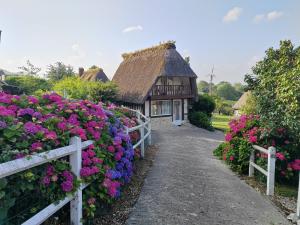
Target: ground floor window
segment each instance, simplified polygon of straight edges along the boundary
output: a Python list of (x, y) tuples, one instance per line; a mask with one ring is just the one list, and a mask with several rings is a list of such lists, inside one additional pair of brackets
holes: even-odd
[(151, 116), (156, 116), (171, 115), (172, 111), (172, 104), (171, 100), (160, 100), (156, 101), (151, 101)]

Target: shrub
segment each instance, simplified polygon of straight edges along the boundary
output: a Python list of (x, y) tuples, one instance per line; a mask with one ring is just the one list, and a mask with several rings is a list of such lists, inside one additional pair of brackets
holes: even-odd
[(210, 118), (212, 114), (212, 113), (215, 109), (216, 106), (214, 101), (213, 98), (208, 95), (199, 95), (198, 100), (199, 101), (195, 101), (192, 106), (192, 111), (198, 111), (206, 113)]
[[(231, 167), (231, 168), (239, 173), (244, 174), (248, 173), (249, 157), (253, 147), (250, 147), (254, 144), (267, 148), (271, 146), (276, 146), (276, 155), (277, 159), (276, 164), (276, 180), (279, 182), (288, 182), (292, 184), (297, 183), (297, 176), (300, 169), (300, 153), (297, 151), (298, 147), (290, 134), (289, 134), (287, 129), (282, 128), (278, 128), (275, 130), (267, 129), (263, 127), (264, 124), (258, 116), (248, 115), (242, 115), (240, 118), (232, 120), (229, 124), (230, 130), (225, 137), (226, 142), (222, 144), (214, 151), (214, 155), (226, 161)], [(256, 163), (266, 168), (266, 154), (256, 152)]]
[(59, 81), (54, 85), (53, 90), (62, 95), (67, 94), (68, 97), (74, 99), (88, 99), (96, 102), (101, 101), (114, 101), (116, 97), (117, 91), (116, 85), (111, 82), (107, 82), (105, 83), (98, 81), (87, 81), (83, 80), (78, 77), (68, 77)]
[(28, 95), (33, 95), (37, 90), (47, 91), (51, 90), (52, 86), (52, 84), (48, 81), (42, 78), (37, 77), (35, 76), (27, 75), (24, 75), (20, 76), (8, 76), (5, 81), (10, 85), (16, 86), (24, 93)]
[(102, 201), (109, 203), (120, 196), (122, 186), (129, 182), (133, 172), (133, 162), (134, 156), (139, 156), (133, 150), (130, 138), (125, 132), (124, 125), (130, 127), (135, 125), (136, 119), (127, 118), (123, 112), (112, 104), (105, 106), (101, 103), (97, 104), (87, 100), (67, 100), (54, 93), (44, 95), (40, 98), (29, 96), (17, 96), (0, 93), (0, 138), (1, 142), (0, 155), (0, 163), (42, 152), (68, 145), (72, 136), (79, 136), (83, 140), (93, 140), (94, 144), (82, 151), (82, 158), (81, 181), (76, 179), (70, 170), (68, 158), (64, 158), (8, 177), (0, 180), (0, 224), (7, 216), (18, 215), (13, 219), (20, 217), (24, 220), (23, 215), (19, 215), (17, 211), (20, 202), (30, 211), (26, 217), (50, 203), (49, 201), (56, 201), (75, 191), (80, 182), (88, 182), (92, 183), (84, 190), (84, 210), (85, 216), (92, 216)]
[(198, 127), (213, 131), (213, 129), (211, 121), (211, 119), (206, 113), (198, 111), (193, 111), (189, 113), (189, 120), (191, 123), (192, 124)]

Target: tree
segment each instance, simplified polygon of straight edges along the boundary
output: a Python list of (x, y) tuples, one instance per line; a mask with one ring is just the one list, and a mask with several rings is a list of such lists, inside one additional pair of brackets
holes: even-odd
[(233, 86), (237, 92), (242, 93), (246, 92), (245, 91), (245, 86), (240, 83), (234, 83)]
[(7, 84), (12, 85), (17, 87), (24, 93), (28, 95), (32, 95), (36, 93), (38, 90), (47, 91), (51, 90), (52, 86), (49, 81), (46, 80), (42, 78), (37, 77), (30, 75), (27, 76), (8, 76), (5, 81), (6, 81)]
[(76, 76), (75, 75), (75, 73), (73, 67), (69, 65), (66, 65), (61, 62), (58, 62), (53, 65), (49, 65), (48, 68), (48, 70), (46, 74), (46, 77), (53, 81), (57, 81), (62, 79), (66, 77)]
[(97, 81), (89, 81), (83, 80), (78, 77), (67, 77), (55, 83), (53, 90), (58, 93), (62, 95), (67, 94), (68, 99), (69, 98), (76, 99), (87, 99), (91, 100), (95, 102), (104, 101), (114, 101), (116, 98), (117, 92), (117, 88), (115, 84), (111, 82), (105, 82), (105, 83)]
[(199, 82), (197, 86), (199, 92), (202, 93), (209, 93), (209, 83), (205, 81), (203, 81), (203, 80)]
[(279, 49), (270, 48), (266, 51), (266, 55), (263, 60), (259, 61), (252, 69), (253, 75), (246, 74), (245, 81), (255, 98), (258, 112), (264, 122), (269, 128), (276, 129), (282, 127), (284, 127), (291, 131), (291, 133), (298, 141), (300, 144), (300, 47), (295, 48), (291, 41), (281, 41)]
[(41, 70), (41, 68), (37, 67), (35, 67), (28, 59), (27, 62), (27, 66), (17, 67), (21, 70), (22, 70), (23, 73), (27, 75), (36, 76)]
[(216, 94), (220, 97), (227, 100), (236, 100), (240, 97), (241, 93), (237, 92), (235, 88), (228, 82), (223, 82), (225, 81), (218, 83), (216, 90)]

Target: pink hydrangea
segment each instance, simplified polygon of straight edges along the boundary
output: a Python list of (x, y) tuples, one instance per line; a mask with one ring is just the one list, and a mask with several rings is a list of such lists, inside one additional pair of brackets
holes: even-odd
[(276, 155), (277, 158), (282, 161), (285, 160), (285, 157), (283, 153), (277, 152)]
[(31, 152), (32, 151), (42, 150), (43, 144), (40, 142), (34, 142), (31, 146), (30, 150), (31, 148)]
[(225, 136), (225, 141), (230, 142), (232, 139), (232, 134), (231, 133), (227, 133)]

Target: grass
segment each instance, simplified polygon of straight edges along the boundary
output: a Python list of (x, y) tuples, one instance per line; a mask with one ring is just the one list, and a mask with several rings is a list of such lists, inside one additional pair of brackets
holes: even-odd
[(297, 198), (298, 190), (298, 188), (293, 186), (289, 186), (281, 184), (277, 184), (275, 187), (275, 190), (276, 194), (280, 195), (281, 196), (288, 197)]
[(228, 124), (232, 118), (232, 116), (222, 115), (217, 114), (213, 114), (212, 119), (212, 124), (215, 129), (221, 130), (225, 132), (229, 130), (229, 128)]

